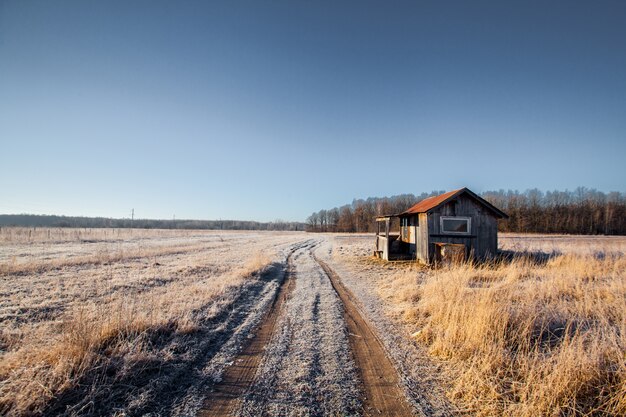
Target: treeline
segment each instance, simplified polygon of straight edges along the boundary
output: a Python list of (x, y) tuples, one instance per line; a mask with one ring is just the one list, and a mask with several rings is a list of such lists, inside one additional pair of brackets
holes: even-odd
[[(592, 189), (580, 187), (573, 191), (552, 191), (544, 192), (534, 188), (523, 192), (508, 190), (482, 192), (481, 196), (508, 214), (509, 219), (499, 221), (499, 230), (505, 232), (626, 235), (626, 194), (618, 192), (606, 193)], [(400, 213), (427, 197), (440, 194), (445, 191), (435, 191), (418, 195), (406, 194), (388, 197), (353, 200), (351, 204), (327, 210), (321, 210), (309, 216), (306, 223), (308, 231), (319, 232), (375, 232), (374, 216)]]
[(89, 228), (125, 228), (160, 229), (195, 229), (218, 230), (261, 230), (284, 231), (301, 231), (305, 229), (305, 224), (300, 222), (288, 222), (279, 220), (272, 222), (264, 222), (233, 220), (182, 220), (120, 219), (96, 217), (78, 217), (47, 215), (38, 215), (21, 214), (17, 215), (0, 215), (0, 226), (48, 227)]

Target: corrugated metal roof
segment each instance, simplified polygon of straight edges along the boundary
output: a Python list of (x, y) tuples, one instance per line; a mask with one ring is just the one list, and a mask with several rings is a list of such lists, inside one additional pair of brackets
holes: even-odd
[(402, 213), (400, 215), (424, 213), (429, 211), (445, 203), (455, 197), (465, 192), (492, 211), (497, 217), (508, 218), (508, 215), (497, 208), (465, 187), (460, 189), (454, 190), (440, 195), (427, 198), (419, 202)]
[(464, 188), (462, 189), (454, 190), (440, 195), (427, 198), (419, 202), (401, 214), (414, 214), (427, 212), (432, 209), (438, 206), (462, 191), (466, 189)]

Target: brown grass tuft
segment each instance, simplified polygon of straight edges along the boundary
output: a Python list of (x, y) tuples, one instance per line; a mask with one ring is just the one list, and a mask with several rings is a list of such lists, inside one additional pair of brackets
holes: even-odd
[(463, 265), (437, 270), (412, 269), (398, 273), (380, 289), (383, 296), (392, 298), (407, 324), (418, 330), (416, 337), (428, 346), (432, 354), (448, 360), (455, 365), (456, 379), (450, 395), (473, 414), (484, 415), (512, 414), (517, 416), (602, 414), (607, 415), (626, 415), (626, 259), (622, 256), (599, 256), (568, 254), (554, 257), (546, 262), (535, 261), (533, 257), (523, 256), (489, 265)]
[[(232, 303), (239, 289), (252, 280), (261, 276), (272, 260), (270, 256), (260, 253), (254, 253), (240, 267), (236, 267), (219, 276), (201, 275), (194, 281), (188, 281), (183, 275), (176, 280), (168, 281), (167, 287), (156, 287), (152, 290), (124, 297), (119, 295), (79, 305), (68, 310), (55, 323), (48, 323), (29, 335), (28, 343), (20, 343), (20, 336), (16, 329), (12, 332), (3, 329), (0, 333), (0, 348), (6, 350), (0, 354), (0, 415), (12, 416), (40, 414), (45, 412), (54, 400), (78, 387), (81, 383), (93, 381), (95, 389), (106, 389), (97, 383), (124, 369), (132, 368), (132, 363), (141, 361), (155, 352), (154, 343), (148, 342), (158, 336), (193, 334), (201, 328), (202, 320), (218, 314)], [(202, 309), (202, 317), (197, 316)], [(150, 349), (145, 344), (151, 344)]]

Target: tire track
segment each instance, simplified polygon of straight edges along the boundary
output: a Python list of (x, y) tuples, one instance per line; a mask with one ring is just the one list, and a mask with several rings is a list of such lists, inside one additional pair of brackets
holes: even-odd
[(285, 304), (273, 336), (257, 374), (254, 388), (246, 394), (235, 414), (244, 417), (275, 416), (309, 416), (314, 417), (360, 415), (360, 393), (357, 374), (350, 350), (348, 332), (345, 324), (342, 304), (326, 275), (313, 258), (309, 247), (298, 251), (293, 258), (295, 288), (290, 298)]
[(295, 281), (292, 277), (293, 273), (293, 256), (295, 252), (311, 243), (306, 243), (300, 246), (295, 247), (287, 257), (287, 267), (283, 281), (269, 310), (259, 326), (251, 336), (248, 343), (234, 360), (232, 365), (227, 368), (221, 380), (205, 398), (202, 409), (198, 411), (197, 416), (201, 417), (224, 416), (231, 416), (238, 405), (240, 400), (244, 395), (253, 386), (258, 367), (264, 354), (266, 346), (272, 337), (277, 320), (281, 313), (283, 305), (290, 295), (295, 285)]
[(367, 416), (411, 416), (415, 414), (399, 384), (399, 379), (395, 368), (387, 356), (382, 344), (376, 335), (361, 315), (356, 305), (355, 298), (347, 288), (342, 284), (339, 276), (323, 261), (311, 254), (315, 260), (325, 272), (344, 306), (344, 316), (350, 337), (349, 340), (350, 346), (360, 379), (362, 391), (363, 414)]
[[(347, 410), (340, 403), (330, 406), (326, 402), (331, 399), (336, 402), (340, 391), (345, 391), (350, 386), (356, 403), (349, 413), (370, 416), (411, 416), (415, 414), (399, 384), (397, 372), (376, 335), (360, 314), (353, 295), (343, 286), (339, 277), (329, 266), (314, 255), (313, 250), (318, 244), (310, 241), (293, 249), (287, 259), (287, 270), (274, 302), (252, 338), (224, 373), (222, 380), (204, 400), (204, 406), (196, 415), (204, 417), (213, 416), (248, 415), (260, 416), (273, 415), (277, 412), (281, 415), (298, 415), (305, 410), (308, 415), (324, 415), (331, 410)], [(332, 298), (337, 310), (333, 326), (345, 326), (343, 342), (321, 339), (325, 328), (320, 328), (320, 314), (328, 314), (328, 303)], [(351, 383), (341, 388), (330, 388), (341, 381), (342, 373), (328, 343), (340, 343), (355, 373)], [(326, 281), (330, 284), (325, 291), (333, 297), (320, 301), (320, 283)], [(289, 341), (294, 337), (298, 340), (307, 340), (308, 346), (292, 347)], [(296, 374), (290, 374), (290, 369), (301, 360), (304, 367), (296, 367)], [(309, 302), (306, 298), (288, 301), (291, 296), (313, 297)], [(311, 334), (301, 333), (303, 324), (310, 327)], [(297, 310), (309, 304), (310, 312)], [(289, 317), (296, 312), (306, 315)], [(261, 365), (269, 360), (272, 366)], [(318, 377), (326, 381), (321, 386)], [(296, 281), (301, 282), (296, 290)], [(294, 392), (294, 382), (298, 387)], [(303, 274), (296, 280), (297, 274)]]

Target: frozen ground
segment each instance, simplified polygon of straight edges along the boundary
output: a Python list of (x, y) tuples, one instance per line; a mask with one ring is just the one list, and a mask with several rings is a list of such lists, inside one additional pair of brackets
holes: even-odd
[[(0, 414), (88, 415), (143, 414), (169, 415), (188, 406), (186, 400), (194, 389), (200, 389), (219, 375), (272, 300), (284, 273), (286, 258), (293, 248), (309, 238), (303, 233), (182, 232), (178, 233), (144, 232), (138, 237), (124, 230), (126, 240), (103, 238), (98, 243), (59, 239), (34, 243), (28, 241), (2, 242), (4, 256), (0, 267)], [(17, 253), (29, 261), (14, 262)], [(80, 253), (80, 261), (74, 263), (74, 253)], [(103, 257), (102, 250), (116, 255)]]
[[(21, 243), (14, 245), (0, 244), (0, 266), (15, 265), (13, 257), (18, 256), (23, 259), (8, 272), (0, 273), (0, 321), (6, 328), (41, 325), (57, 320), (64, 311), (96, 303), (109, 303), (119, 299), (167, 292), (172, 284), (190, 284), (209, 279), (214, 280), (245, 264), (255, 254), (267, 253), (270, 257), (278, 255), (280, 250), (287, 247), (293, 242), (304, 240), (304, 234), (220, 232), (197, 232), (193, 235), (183, 231), (183, 236), (162, 236), (130, 238), (121, 242), (115, 239), (91, 243), (75, 242)], [(70, 262), (69, 259), (80, 259), (80, 262)]]
[(399, 375), (407, 395), (419, 415), (452, 415), (452, 409), (447, 401), (442, 388), (444, 382), (439, 377), (438, 365), (429, 359), (425, 350), (419, 347), (411, 337), (408, 329), (398, 320), (394, 319), (394, 307), (389, 305), (378, 295), (378, 288), (385, 275), (396, 272), (399, 267), (393, 264), (385, 265), (379, 262), (367, 261), (373, 250), (373, 236), (368, 234), (360, 235), (337, 235), (327, 239), (317, 252), (321, 258), (327, 261), (336, 271), (344, 284), (357, 298), (363, 315), (368, 319), (377, 332), (389, 356), (399, 371)]
[[(250, 342), (234, 360), (225, 375), (225, 380), (217, 383), (209, 393), (200, 412), (199, 416), (256, 415), (314, 416), (335, 415), (386, 415), (407, 416), (415, 414), (426, 415), (425, 409), (412, 410), (399, 383), (397, 371), (387, 355), (376, 334), (362, 317), (353, 295), (345, 290), (341, 277), (319, 258), (319, 250), (333, 243), (329, 235), (317, 235), (316, 240), (297, 248), (289, 259), (289, 266), (286, 281), (283, 285), (279, 299)], [(267, 325), (272, 326), (272, 338), (266, 337)], [(258, 362), (253, 359), (263, 350), (263, 360)], [(429, 407), (429, 414), (446, 412)]]
[[(98, 415), (194, 415), (205, 406), (206, 399), (258, 329), (288, 274), (294, 285), (282, 306), (254, 378), (254, 384), (239, 399), (234, 415), (367, 415), (363, 408), (364, 388), (346, 324), (345, 307), (316, 257), (328, 265), (354, 298), (356, 308), (375, 333), (395, 369), (401, 385), (416, 415), (452, 415), (454, 410), (445, 397), (448, 383), (442, 375), (443, 364), (433, 360), (411, 335), (415, 331), (401, 320), (401, 312), (379, 291), (388, 277), (407, 268), (406, 264), (386, 264), (371, 259), (373, 235), (355, 235), (265, 232), (169, 231), (86, 231), (81, 235), (48, 236), (41, 230), (37, 236), (0, 241), (0, 394), (0, 412), (7, 415), (33, 414)], [(72, 351), (75, 347), (70, 337), (79, 329), (110, 324), (109, 317), (128, 316), (113, 350), (109, 338), (90, 347), (97, 356), (92, 368), (81, 368), (80, 377), (63, 379), (58, 363), (74, 360), (61, 354), (47, 366), (38, 362), (45, 352)], [(510, 250), (584, 250), (573, 237), (552, 237), (550, 242), (536, 237), (501, 236), (501, 247)], [(603, 238), (604, 251), (623, 251), (624, 240)], [(147, 321), (129, 334), (137, 316)]]
[(293, 274), (291, 278), (295, 280), (295, 286), (279, 320), (275, 334), (268, 347), (253, 390), (247, 395), (238, 413), (245, 416), (272, 415), (290, 416), (355, 415), (359, 407), (359, 391), (354, 362), (349, 351), (348, 337), (341, 303), (328, 278), (315, 260), (308, 247), (297, 250), (293, 258)]
[(599, 256), (614, 255), (623, 256), (626, 252), (626, 238), (623, 236), (587, 236), (524, 234), (502, 233), (498, 235), (499, 241), (499, 247), (501, 250), (518, 252), (540, 252), (550, 254), (601, 255)]

